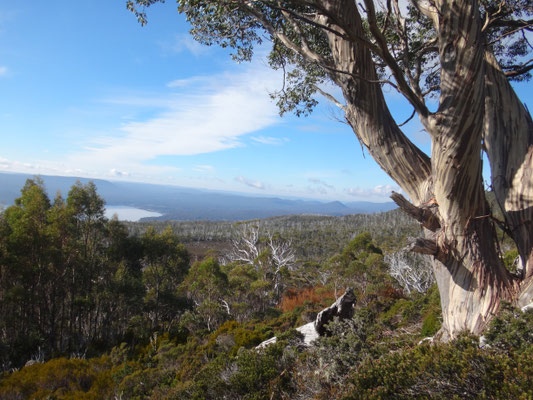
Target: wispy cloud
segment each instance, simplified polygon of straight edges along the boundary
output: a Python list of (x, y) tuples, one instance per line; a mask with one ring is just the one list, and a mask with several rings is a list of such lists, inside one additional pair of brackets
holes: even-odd
[(329, 184), (324, 181), (317, 178), (308, 178), (308, 181), (314, 184), (331, 190), (335, 190), (335, 187)]
[(182, 88), (194, 85), (201, 84), (208, 82), (211, 78), (207, 76), (194, 76), (192, 77), (181, 79), (177, 79), (170, 82), (168, 82), (166, 86), (170, 88)]
[(213, 166), (209, 165), (196, 165), (193, 169), (198, 172), (212, 172), (216, 169)]
[(181, 53), (185, 51), (189, 52), (195, 56), (198, 56), (206, 53), (210, 50), (208, 46), (203, 45), (192, 38), (190, 34), (187, 33), (175, 35), (172, 40), (160, 43), (163, 50), (175, 53)]
[(328, 194), (328, 190), (327, 192), (326, 188), (319, 186), (307, 186), (306, 189), (306, 193), (312, 195), (320, 194), (321, 195), (326, 195)]
[(247, 186), (258, 189), (264, 190), (266, 187), (267, 186), (263, 183), (259, 181), (253, 181), (246, 178), (242, 176), (239, 176), (235, 178), (236, 181), (241, 183)]
[(252, 140), (258, 143), (270, 145), (280, 145), (289, 141), (289, 139), (287, 138), (279, 138), (271, 137), (259, 136), (255, 137), (255, 136), (251, 138)]
[(9, 69), (5, 66), (0, 66), (0, 77), (4, 77), (8, 75), (9, 71)]
[(378, 185), (372, 188), (361, 188), (359, 187), (349, 188), (345, 190), (345, 193), (351, 196), (363, 199), (373, 200), (378, 199), (383, 200), (387, 199), (390, 195), (392, 191), (401, 192), (401, 188), (397, 186), (389, 185)]
[[(84, 150), (70, 156), (70, 160), (83, 165), (94, 165), (94, 160), (109, 169), (114, 168), (128, 169), (130, 165), (144, 166), (146, 161), (162, 156), (197, 155), (243, 146), (240, 136), (258, 131), (279, 122), (276, 108), (267, 94), (279, 83), (277, 73), (257, 64), (252, 64), (243, 72), (212, 77), (203, 84), (187, 91), (168, 93), (159, 97), (150, 96), (143, 100), (142, 96), (131, 96), (131, 105), (139, 107), (154, 107), (157, 111), (149, 118), (126, 123), (118, 130), (94, 139), (87, 143)], [(128, 105), (128, 96), (119, 96), (114, 99), (106, 99), (105, 103)]]

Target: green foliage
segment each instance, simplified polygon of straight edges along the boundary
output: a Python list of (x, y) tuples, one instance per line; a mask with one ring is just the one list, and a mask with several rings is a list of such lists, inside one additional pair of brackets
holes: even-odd
[(423, 337), (432, 336), (440, 329), (441, 323), (441, 315), (440, 298), (437, 286), (433, 285), (426, 294), (414, 293), (409, 297), (396, 300), (384, 313), (380, 315), (381, 322), (386, 326), (392, 329), (396, 329), (414, 324), (421, 320), (422, 324), (420, 335)]
[(196, 311), (204, 320), (208, 330), (213, 330), (219, 323), (223, 321), (226, 315), (223, 309), (222, 297), (228, 288), (228, 280), (227, 276), (221, 269), (217, 261), (213, 258), (209, 258), (201, 262), (196, 262), (191, 267), (181, 286), (181, 290), (197, 304)]
[[(440, 297), (435, 285), (425, 294), (402, 295), (388, 275), (381, 248), (386, 235), (375, 241), (369, 233), (358, 234), (351, 240), (341, 240), (333, 228), (325, 229), (323, 245), (338, 253), (326, 263), (309, 262), (317, 254), (301, 252), (305, 269), (288, 269), (283, 277), (304, 300), (284, 308), (271, 306), (271, 284), (255, 266), (232, 263), (221, 266), (213, 256), (189, 266), (189, 254), (169, 227), (149, 229), (137, 236), (129, 235), (123, 223), (103, 218), (100, 201), (92, 186), (77, 185), (65, 201), (59, 196), (51, 203), (39, 181), (30, 181), (24, 188), (19, 201), (0, 215), (0, 351), (3, 369), (23, 365), (30, 358), (41, 360), (70, 353), (110, 354), (89, 360), (57, 358), (0, 374), (0, 398), (58, 398), (199, 399), (382, 398), (530, 398), (533, 377), (532, 314), (505, 307), (486, 333), (488, 348), (480, 349), (475, 338), (466, 337), (449, 344), (415, 346), (422, 336), (434, 334), (440, 327)], [(331, 303), (333, 294), (352, 284), (357, 289), (358, 304), (353, 319), (330, 323), (329, 336), (318, 338), (314, 347), (305, 349), (296, 327), (309, 322), (322, 307)], [(302, 238), (304, 244), (323, 241), (321, 236), (303, 237), (320, 224), (299, 231), (298, 220), (287, 219), (295, 225), (283, 233), (283, 238)], [(397, 217), (388, 213), (379, 218), (367, 217), (388, 230)], [(260, 350), (254, 347), (276, 334), (278, 342)], [(317, 283), (325, 278), (326, 286)]]
[(484, 336), (488, 345), (503, 351), (510, 352), (522, 352), (533, 346), (533, 309), (523, 312), (506, 303), (496, 318), (494, 318)]
[(236, 394), (239, 398), (253, 400), (277, 398), (290, 398), (290, 395), (293, 390), (291, 382), (291, 371), (294, 360), (292, 354), (285, 348), (286, 342), (280, 341), (281, 342), (268, 346), (261, 351), (253, 350), (240, 352), (229, 372), (229, 382), (232, 392)]
[(154, 330), (176, 331), (177, 327), (176, 317), (189, 306), (177, 290), (189, 268), (189, 254), (169, 229), (161, 233), (149, 230), (140, 238), (131, 237), (124, 226), (116, 220), (107, 220), (104, 215), (104, 201), (97, 193), (94, 183), (83, 185), (79, 182), (73, 185), (65, 201), (58, 193), (52, 204), (40, 179), (30, 179), (25, 184), (18, 199), (0, 215), (0, 350), (1, 369), (20, 366), (37, 355), (39, 359), (72, 354), (98, 355), (125, 339), (131, 344), (147, 339)]
[(530, 372), (532, 368), (531, 352), (512, 359), (502, 355), (481, 350), (475, 338), (464, 336), (449, 344), (419, 345), (414, 348), (388, 354), (376, 360), (366, 360), (360, 367), (353, 371), (350, 381), (350, 387), (343, 399), (423, 399), (427, 398), (448, 399), (528, 398), (533, 394), (532, 385), (533, 381)]
[(50, 398), (67, 400), (82, 399), (86, 400), (108, 398), (112, 396), (113, 385), (108, 357), (100, 357), (102, 358), (89, 360), (58, 358), (45, 363), (37, 363), (26, 367), (0, 380), (0, 399), (15, 399), (19, 398), (30, 399), (46, 399)]
[(515, 273), (516, 271), (516, 261), (518, 257), (519, 256), (518, 251), (515, 247), (514, 249), (509, 250), (504, 254), (503, 259), (505, 267), (511, 272)]
[(393, 280), (387, 272), (387, 267), (383, 259), (383, 253), (381, 249), (376, 246), (371, 236), (368, 232), (363, 232), (350, 241), (340, 253), (330, 258), (326, 264), (322, 269), (323, 273), (328, 277), (328, 285), (336, 290), (347, 287), (353, 287), (360, 301), (366, 302), (371, 300), (378, 292), (382, 291), (394, 284)]
[(316, 345), (316, 351), (322, 365), (321, 373), (328, 382), (341, 382), (350, 370), (364, 360), (371, 357), (375, 350), (371, 339), (373, 334), (376, 333), (376, 325), (375, 316), (368, 308), (364, 308), (357, 311), (352, 319), (340, 321), (336, 320), (329, 324), (328, 328), (330, 335), (318, 338)]
[(423, 336), (432, 336), (437, 333), (440, 328), (441, 324), (436, 314), (431, 313), (426, 316), (423, 321), (421, 332), (422, 337)]

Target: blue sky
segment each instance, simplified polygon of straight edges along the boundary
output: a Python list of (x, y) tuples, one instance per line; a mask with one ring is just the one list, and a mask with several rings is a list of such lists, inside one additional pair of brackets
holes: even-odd
[[(298, 118), (288, 115), (281, 118), (268, 93), (282, 88), (282, 76), (265, 65), (266, 49), (257, 49), (253, 63), (235, 64), (223, 49), (202, 46), (191, 40), (185, 18), (179, 15), (172, 0), (149, 9), (149, 24), (142, 28), (125, 6), (125, 0), (101, 0), (79, 1), (65, 0), (16, 2), (0, 0), (0, 171), (63, 175), (157, 183), (260, 194), (348, 201), (353, 200), (386, 201), (391, 190), (400, 190), (360, 146), (351, 129), (335, 119), (340, 115), (325, 99), (310, 118)], [(420, 123), (414, 120), (404, 129), (416, 144), (429, 153), (429, 140), (422, 131)], [(389, 90), (387, 95), (394, 115), (400, 120), (406, 119), (411, 112), (398, 95)], [(527, 84), (519, 88), (526, 96)]]

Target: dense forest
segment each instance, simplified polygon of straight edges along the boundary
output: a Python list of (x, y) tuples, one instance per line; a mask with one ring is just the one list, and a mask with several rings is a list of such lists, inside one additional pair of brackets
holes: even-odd
[[(1, 212), (0, 221), (0, 399), (224, 399), (489, 398), (531, 398), (533, 394), (533, 312), (505, 307), (481, 339), (464, 333), (450, 343), (433, 343), (429, 338), (439, 331), (442, 320), (439, 297), (427, 258), (402, 252), (406, 237), (419, 234), (420, 227), (398, 210), (380, 214), (338, 217), (292, 216), (234, 223), (188, 222), (125, 223), (104, 218), (104, 203), (93, 184), (75, 184), (64, 199), (59, 193), (52, 201), (38, 178), (27, 181), (14, 205)], [(357, 297), (353, 318), (333, 321), (311, 347), (305, 346), (296, 327), (313, 321), (318, 312), (329, 305), (350, 286)], [(502, 240), (507, 268), (512, 268), (517, 252)], [(275, 335), (279, 341), (260, 350), (255, 346)]]

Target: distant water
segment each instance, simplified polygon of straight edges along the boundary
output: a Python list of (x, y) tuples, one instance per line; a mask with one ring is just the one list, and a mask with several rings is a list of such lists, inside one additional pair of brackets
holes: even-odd
[(105, 216), (108, 218), (112, 218), (116, 214), (119, 220), (126, 221), (138, 221), (142, 218), (151, 217), (158, 217), (163, 215), (160, 213), (137, 208), (125, 206), (107, 206), (105, 212)]

